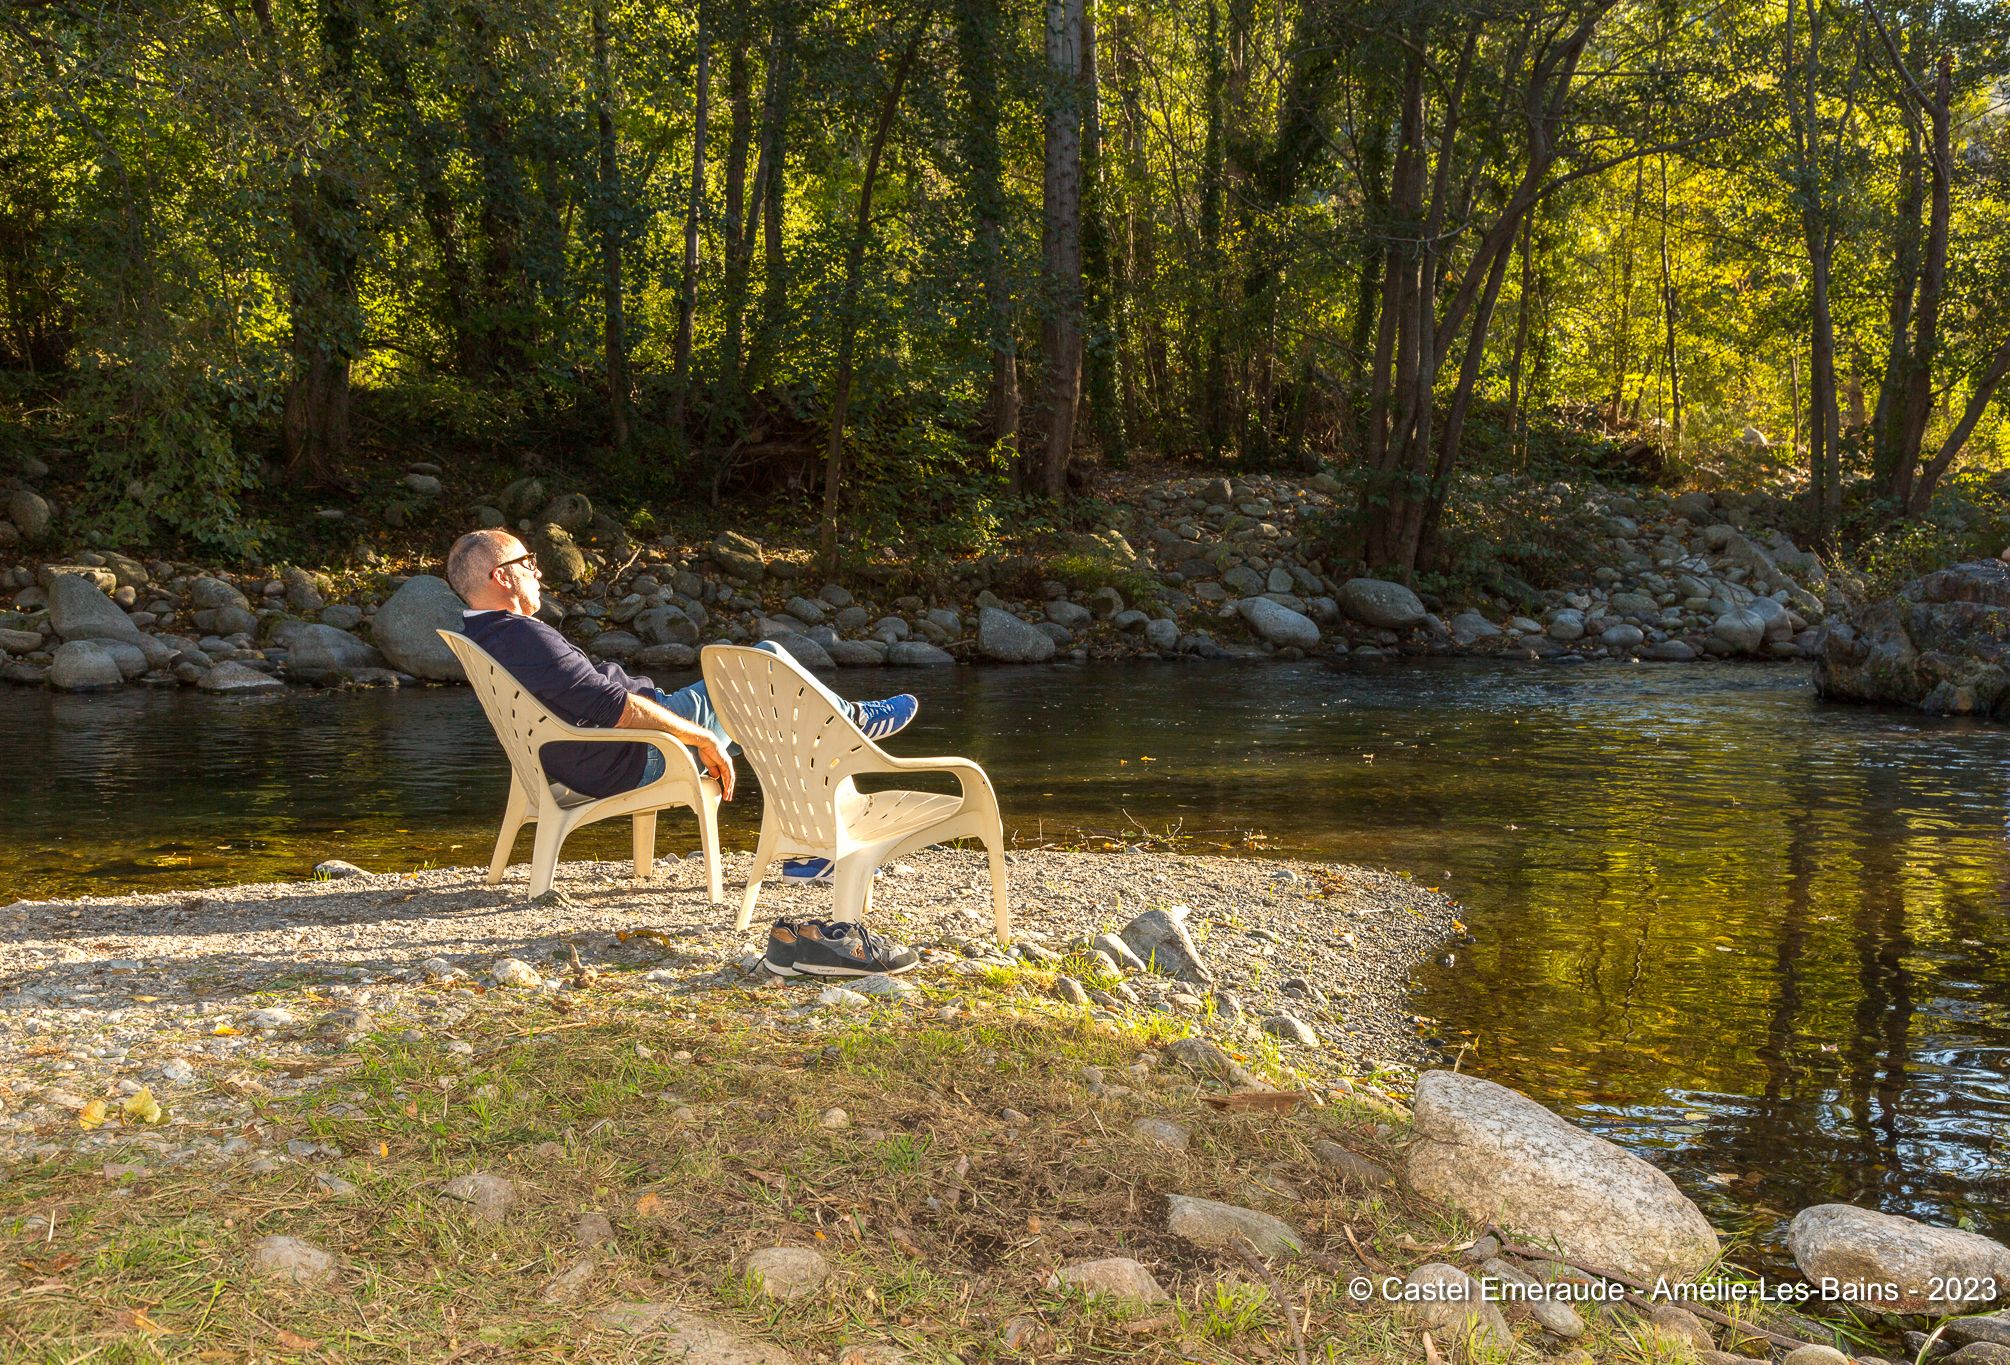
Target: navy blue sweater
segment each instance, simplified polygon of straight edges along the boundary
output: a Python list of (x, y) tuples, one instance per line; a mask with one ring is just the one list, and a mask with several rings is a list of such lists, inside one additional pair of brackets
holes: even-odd
[[(613, 662), (594, 663), (578, 646), (541, 620), (504, 611), (464, 612), (464, 632), (558, 718), (580, 727), (607, 728), (615, 726), (631, 693), (653, 697), (656, 690), (650, 679), (633, 677)], [(632, 789), (639, 783), (650, 748), (644, 744), (559, 742), (545, 745), (540, 754), (547, 778), (590, 796), (607, 796)]]

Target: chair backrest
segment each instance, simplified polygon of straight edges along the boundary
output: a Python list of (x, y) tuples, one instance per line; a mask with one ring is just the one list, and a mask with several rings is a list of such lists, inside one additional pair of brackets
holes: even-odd
[(716, 645), (701, 650), (700, 661), (709, 697), (725, 729), (740, 746), (760, 780), (767, 815), (788, 839), (815, 848), (835, 844), (838, 805), (855, 791), (850, 779), (857, 758), (875, 756), (877, 749), (840, 709), (840, 699), (791, 657), (749, 647)]
[(533, 797), (549, 783), (538, 757), (538, 745), (558, 722), (556, 718), (489, 654), (465, 635), (441, 629), (439, 633), (458, 659), (519, 781)]

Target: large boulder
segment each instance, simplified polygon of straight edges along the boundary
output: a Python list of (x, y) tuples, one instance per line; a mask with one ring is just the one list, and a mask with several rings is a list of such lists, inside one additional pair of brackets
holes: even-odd
[(1271, 645), (1309, 649), (1316, 647), (1321, 635), (1318, 625), (1305, 615), (1266, 597), (1245, 597), (1237, 603), (1237, 609), (1254, 633)]
[(52, 519), (51, 510), (46, 500), (32, 490), (23, 488), (13, 491), (8, 497), (6, 509), (7, 516), (19, 531), (22, 539), (32, 542), (42, 539), (49, 531)]
[(47, 686), (61, 691), (80, 692), (117, 689), (126, 681), (125, 676), (107, 641), (77, 640), (64, 643), (55, 651), (46, 675)]
[[(1996, 1301), (2010, 1293), (2010, 1248), (1977, 1233), (1930, 1226), (1908, 1218), (1842, 1204), (1824, 1204), (1801, 1211), (1790, 1223), (1786, 1241), (1798, 1267), (1812, 1281), (1834, 1280), (1845, 1286), (1852, 1302), (1886, 1312), (1948, 1315), (1969, 1312), (1984, 1303), (1985, 1285), (1993, 1283)], [(1974, 1287), (1974, 1293), (1948, 1292), (1958, 1286)]]
[(1954, 566), (1918, 578), (1892, 597), (1869, 604), (1845, 620), (1832, 620), (1826, 629), (1816, 661), (1815, 682), (1818, 694), (1827, 699), (1907, 706), (1938, 714), (1968, 714), (2010, 720), (2010, 562), (1984, 560)]
[(325, 624), (304, 624), (292, 627), (286, 638), (287, 655), (286, 668), (289, 675), (311, 682), (325, 682), (368, 668), (383, 668), (386, 661), (378, 650), (354, 635)]
[(49, 622), (61, 640), (98, 640), (122, 642), (140, 649), (149, 667), (164, 668), (173, 661), (173, 650), (160, 641), (143, 633), (117, 604), (110, 600), (94, 579), (79, 573), (45, 572), (41, 577), (48, 600)]
[(1149, 910), (1136, 917), (1119, 932), (1122, 941), (1140, 961), (1156, 973), (1198, 985), (1210, 985), (1214, 978), (1184, 925), (1191, 909), (1183, 904), (1167, 908)]
[(647, 609), (638, 614), (631, 623), (633, 630), (648, 645), (676, 644), (696, 645), (701, 637), (699, 627), (684, 610), (668, 604)]
[(1721, 1254), (1717, 1236), (1699, 1209), (1660, 1170), (1607, 1141), (1587, 1133), (1507, 1087), (1460, 1073), (1432, 1070), (1419, 1079), (1414, 1102), (1414, 1139), (1406, 1154), (1404, 1176), (1413, 1189), (1480, 1222), (1495, 1222), (1539, 1244), (1557, 1246), (1568, 1259), (1648, 1279), (1693, 1279)]
[(1422, 622), (1426, 614), (1425, 606), (1413, 591), (1403, 585), (1383, 580), (1362, 577), (1351, 579), (1341, 585), (1338, 599), (1341, 609), (1355, 620), (1374, 627), (1401, 630)]
[(1747, 608), (1734, 608), (1719, 615), (1710, 627), (1710, 637), (1722, 652), (1736, 654), (1757, 652), (1766, 639), (1768, 621), (1766, 616)]
[(1005, 663), (1039, 663), (1052, 659), (1057, 647), (1052, 637), (1014, 615), (996, 607), (983, 607), (978, 614), (978, 649), (986, 658)]
[(249, 610), (250, 603), (243, 593), (227, 581), (211, 576), (204, 576), (191, 581), (188, 591), (191, 610), (195, 612), (234, 608), (240, 610)]
[(557, 523), (545, 523), (531, 533), (529, 547), (536, 555), (539, 569), (545, 580), (556, 585), (569, 586), (585, 582), (589, 576), (590, 570), (585, 556), (569, 532)]
[(438, 630), (461, 631), (464, 604), (445, 581), (430, 575), (420, 575), (407, 580), (378, 611), (371, 625), (372, 641), (395, 668), (419, 678), (440, 681), (465, 681), (465, 674)]

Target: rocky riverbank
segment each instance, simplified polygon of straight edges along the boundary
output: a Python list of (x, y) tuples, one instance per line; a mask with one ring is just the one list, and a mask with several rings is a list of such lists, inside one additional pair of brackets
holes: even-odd
[[(515, 527), (538, 554), (548, 587), (545, 614), (593, 654), (645, 671), (689, 669), (703, 643), (776, 639), (812, 668), (1042, 662), (1120, 657), (1374, 660), (1469, 653), (1540, 659), (1812, 658), (1819, 627), (1838, 602), (1820, 563), (1777, 529), (1783, 504), (1767, 495), (1555, 487), (1544, 494), (1584, 524), (1593, 575), (1575, 588), (1466, 602), (1428, 600), (1400, 584), (1342, 574), (1322, 555), (1319, 522), (1335, 513), (1340, 483), (1325, 473), (1311, 477), (1177, 478), (1131, 490), (1102, 530), (1059, 537), (1037, 553), (991, 556), (943, 566), (929, 592), (898, 591), (889, 572), (846, 583), (816, 581), (805, 550), (728, 532), (697, 543), (669, 534), (639, 542), (580, 493), (550, 495), (539, 480), (520, 480), (476, 510), (477, 523)], [(380, 572), (333, 576), (293, 566), (244, 573), (79, 547), (0, 568), (11, 605), (0, 610), (0, 679), (82, 692), (143, 683), (247, 694), (285, 685), (390, 686), (457, 680), (458, 668), (432, 631), (458, 624), (459, 602), (438, 577)], [(16, 548), (48, 541), (47, 506), (30, 490), (14, 492), (36, 535), (15, 531)], [(408, 473), (416, 496), (437, 496), (439, 470)]]
[[(915, 974), (828, 985), (764, 977), (685, 864), (636, 889), (620, 865), (568, 865), (559, 899), (530, 903), (519, 875), (488, 889), (471, 868), (376, 876), (332, 866), (325, 880), (182, 895), (18, 903), (0, 912), (0, 1205), (0, 1349), (132, 1337), (222, 1353), (444, 1358), (472, 1343), (610, 1362), (662, 1347), (719, 1362), (881, 1364), (959, 1359), (1119, 1357), (1144, 1362), (1327, 1359), (1838, 1365), (1922, 1354), (1958, 1365), (2001, 1365), (2010, 1353), (2010, 1250), (1977, 1235), (1836, 1204), (1801, 1211), (1785, 1236), (1811, 1296), (1776, 1281), (1760, 1302), (1704, 1216), (1660, 1170), (1497, 1084), (1443, 1069), (1419, 1073), (1399, 988), (1410, 963), (1455, 928), (1454, 906), (1400, 879), (1331, 865), (1131, 855), (1013, 854), (1020, 936), (1008, 952), (985, 940), (981, 859), (945, 850), (890, 871), (875, 919), (927, 948)], [(763, 910), (812, 910), (820, 889), (796, 886)], [(1928, 1342), (1923, 1315), (1970, 1314)]]

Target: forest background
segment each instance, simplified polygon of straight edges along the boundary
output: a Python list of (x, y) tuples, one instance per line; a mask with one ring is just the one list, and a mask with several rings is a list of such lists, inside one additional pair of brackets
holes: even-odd
[(825, 553), (971, 553), (1057, 512), (1084, 466), (1172, 460), (1202, 470), (1329, 467), (1348, 485), (1333, 554), (1407, 578), (1443, 565), (1469, 480), (1504, 471), (1785, 484), (1813, 542), (1832, 547), (1920, 535), (1941, 499), (1979, 495), (2010, 454), (2002, 391), (2010, 355), (2010, 5), (1962, 0), (1445, 0), (900, 0), (481, 0), (0, 1), (0, 449), (47, 464), (99, 541), (255, 559), (346, 553), (311, 512), (332, 502), (400, 519), (405, 490), (372, 470), (420, 457), (496, 486), (519, 472), (553, 474), (638, 517), (759, 501), (820, 530)]

